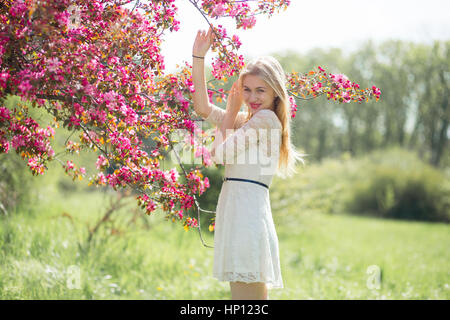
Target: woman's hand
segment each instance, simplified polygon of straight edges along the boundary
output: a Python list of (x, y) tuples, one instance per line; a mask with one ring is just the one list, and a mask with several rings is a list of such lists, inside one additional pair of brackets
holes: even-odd
[(226, 112), (229, 112), (235, 115), (238, 113), (242, 105), (243, 101), (242, 88), (241, 83), (241, 79), (239, 79), (239, 80), (233, 83), (232, 87), (228, 96), (227, 101)]
[(206, 55), (212, 44), (214, 39), (214, 33), (211, 28), (210, 28), (207, 33), (204, 31), (198, 31), (196, 38), (194, 42), (193, 51), (193, 55), (203, 57)]
[(195, 112), (199, 115), (205, 118), (209, 115), (211, 111), (211, 107), (209, 103), (204, 67), (205, 63), (205, 56), (212, 44), (214, 39), (214, 33), (211, 27), (207, 34), (205, 31), (198, 31), (193, 47), (193, 55), (201, 58), (193, 57), (192, 70), (192, 79), (195, 90), (192, 95), (193, 103)]

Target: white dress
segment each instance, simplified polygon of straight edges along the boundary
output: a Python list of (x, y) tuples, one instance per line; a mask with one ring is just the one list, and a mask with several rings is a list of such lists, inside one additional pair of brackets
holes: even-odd
[[(221, 281), (253, 283), (251, 282), (265, 282), (268, 288), (283, 288), (280, 266), (278, 240), (272, 216), (269, 194), (269, 188), (253, 183), (241, 181), (223, 181), (216, 209), (214, 244), (214, 254), (213, 277)], [(212, 160), (217, 164), (225, 164), (225, 177), (250, 179), (261, 182), (269, 186), (278, 164), (282, 125), (275, 113), (271, 110), (263, 109), (254, 114), (251, 119), (245, 123), (247, 112), (239, 112), (234, 125), (235, 131), (220, 145), (216, 148)], [(212, 111), (205, 120), (219, 128), (225, 114), (225, 110), (211, 104)]]

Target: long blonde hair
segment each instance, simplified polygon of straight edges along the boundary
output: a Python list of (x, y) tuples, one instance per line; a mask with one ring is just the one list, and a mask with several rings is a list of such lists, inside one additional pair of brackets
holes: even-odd
[[(298, 152), (292, 144), (290, 138), (291, 134), (291, 113), (289, 99), (286, 87), (286, 77), (283, 69), (278, 61), (274, 58), (270, 56), (264, 56), (256, 59), (247, 64), (240, 74), (241, 80), (246, 75), (253, 75), (258, 76), (268, 84), (275, 92), (277, 97), (274, 103), (274, 111), (282, 124), (281, 143), (280, 153), (278, 167), (276, 174), (284, 178), (289, 177), (296, 173), (296, 161), (299, 160), (304, 164), (303, 156), (307, 155)], [(250, 111), (247, 105), (248, 114), (247, 121), (252, 117)]]

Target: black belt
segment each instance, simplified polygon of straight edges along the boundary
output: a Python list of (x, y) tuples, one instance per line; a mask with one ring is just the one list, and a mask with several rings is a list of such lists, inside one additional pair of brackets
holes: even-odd
[(247, 179), (235, 178), (230, 178), (224, 177), (223, 180), (224, 181), (230, 180), (237, 181), (251, 182), (252, 183), (258, 184), (269, 189), (269, 187), (265, 184), (261, 182)]

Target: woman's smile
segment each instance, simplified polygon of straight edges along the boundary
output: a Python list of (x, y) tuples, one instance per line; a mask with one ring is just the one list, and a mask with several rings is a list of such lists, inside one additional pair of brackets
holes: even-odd
[(261, 106), (260, 102), (259, 104), (257, 103), (250, 103), (250, 107), (255, 110), (259, 108)]

